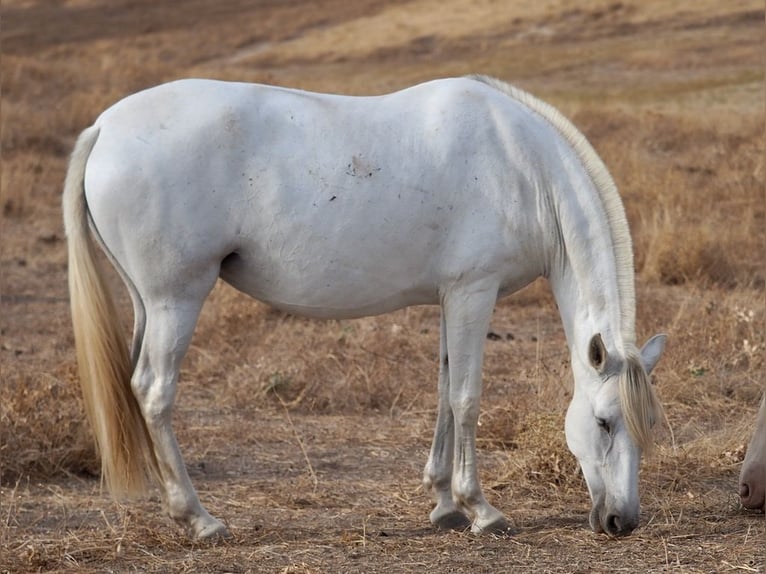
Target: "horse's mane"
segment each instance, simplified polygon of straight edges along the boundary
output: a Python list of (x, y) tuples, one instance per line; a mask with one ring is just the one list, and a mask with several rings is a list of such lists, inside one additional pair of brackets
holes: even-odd
[(472, 75), (468, 77), (497, 89), (525, 106), (543, 118), (559, 132), (575, 151), (598, 193), (606, 215), (613, 243), (617, 274), (617, 284), (620, 303), (621, 333), (624, 343), (635, 343), (635, 301), (632, 242), (625, 212), (615, 184), (605, 165), (586, 138), (567, 118), (551, 105), (520, 89), (495, 78), (481, 75)]
[(637, 352), (628, 354), (625, 361), (626, 366), (619, 379), (619, 393), (623, 416), (627, 429), (640, 448), (645, 451), (651, 451), (653, 444), (651, 433), (651, 428), (663, 415), (663, 410), (654, 390), (654, 386), (646, 372)]
[(635, 345), (635, 298), (633, 253), (630, 233), (623, 205), (614, 181), (603, 162), (582, 133), (557, 109), (522, 90), (495, 78), (481, 75), (472, 75), (467, 77), (492, 87), (519, 102), (540, 116), (556, 129), (573, 148), (599, 195), (607, 220), (613, 245), (617, 278), (617, 286), (620, 302), (621, 336), (626, 347), (625, 368), (619, 379), (620, 398), (624, 417), (630, 433), (642, 449), (648, 449), (651, 445), (650, 429), (662, 411), (650, 380), (643, 367)]

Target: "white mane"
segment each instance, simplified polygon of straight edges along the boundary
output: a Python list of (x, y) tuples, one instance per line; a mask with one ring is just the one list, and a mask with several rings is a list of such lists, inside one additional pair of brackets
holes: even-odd
[(470, 78), (490, 86), (498, 90), (521, 103), (550, 123), (572, 146), (599, 194), (608, 222), (614, 248), (614, 254), (617, 273), (617, 286), (620, 300), (621, 334), (626, 343), (635, 344), (635, 294), (632, 243), (629, 229), (623, 205), (615, 184), (605, 165), (586, 138), (567, 118), (551, 105), (520, 89), (495, 78), (481, 75), (471, 75)]

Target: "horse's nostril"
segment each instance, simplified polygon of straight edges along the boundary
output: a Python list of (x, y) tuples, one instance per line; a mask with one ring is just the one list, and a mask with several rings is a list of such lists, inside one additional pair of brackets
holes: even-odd
[(740, 497), (742, 500), (746, 500), (749, 498), (750, 494), (750, 489), (749, 484), (745, 483), (747, 482), (741, 482), (739, 488), (739, 493)]
[(619, 515), (612, 514), (607, 516), (606, 524), (606, 528), (605, 528), (608, 533), (613, 535), (618, 534), (622, 531), (621, 521)]
[(637, 526), (637, 521), (623, 518), (620, 514), (609, 514), (606, 518), (604, 525), (605, 532), (612, 536), (625, 536), (630, 534)]

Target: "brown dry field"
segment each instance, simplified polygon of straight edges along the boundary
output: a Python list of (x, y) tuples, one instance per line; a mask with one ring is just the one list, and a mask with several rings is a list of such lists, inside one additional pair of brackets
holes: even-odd
[[(763, 515), (740, 508), (736, 481), (764, 382), (764, 3), (751, 0), (544, 0), (248, 1), (6, 0), (2, 6), (2, 237), (0, 245), (0, 362), (0, 572), (700, 572), (763, 572), (766, 529)], [(59, 206), (66, 159), (74, 139), (104, 108), (126, 94), (173, 78), (195, 76), (272, 83), (315, 90), (359, 94), (382, 93), (428, 79), (476, 72), (498, 76), (549, 101), (575, 121), (601, 154), (622, 192), (635, 241), (639, 339), (665, 331), (670, 344), (654, 376), (667, 413), (655, 453), (642, 463), (642, 526), (628, 538), (616, 540), (589, 531), (586, 486), (564, 442), (563, 417), (571, 392), (567, 347), (549, 290), (540, 282), (498, 304), (487, 341), (479, 450), (483, 484), (490, 501), (508, 513), (516, 532), (509, 538), (434, 531), (427, 520), (432, 502), (420, 483), (435, 417), (439, 310), (421, 307), (358, 321), (310, 321), (272, 311), (220, 284), (207, 302), (181, 376), (174, 426), (203, 503), (230, 526), (234, 539), (217, 545), (192, 543), (162, 512), (157, 496), (120, 505), (100, 491), (96, 464), (79, 397), (67, 299), (65, 246)], [(123, 288), (113, 276), (128, 336), (131, 317)]]

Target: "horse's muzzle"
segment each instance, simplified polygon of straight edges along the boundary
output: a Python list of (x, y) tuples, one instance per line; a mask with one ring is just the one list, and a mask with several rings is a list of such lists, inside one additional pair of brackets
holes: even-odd
[(605, 533), (610, 536), (617, 537), (627, 536), (633, 532), (639, 523), (639, 517), (638, 513), (622, 512), (624, 513), (616, 512), (604, 507), (599, 508), (594, 506), (591, 511), (589, 521), (591, 527), (595, 533)]
[(741, 502), (744, 508), (766, 510), (766, 468), (761, 464), (752, 464), (741, 474), (739, 486), (739, 493)]

